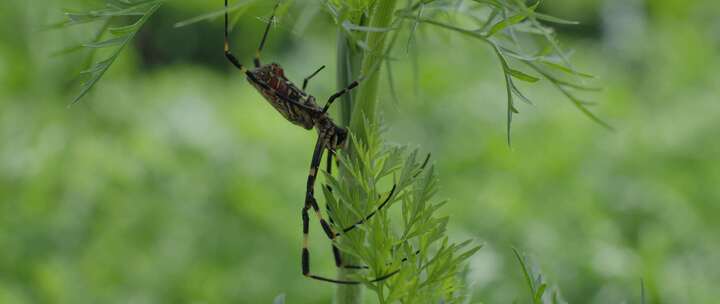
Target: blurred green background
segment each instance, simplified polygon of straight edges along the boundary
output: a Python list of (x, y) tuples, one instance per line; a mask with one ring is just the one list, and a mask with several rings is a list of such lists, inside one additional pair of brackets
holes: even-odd
[[(161, 9), (88, 97), (70, 108), (83, 55), (51, 56), (53, 52), (88, 38), (86, 29), (41, 31), (42, 26), (62, 19), (62, 8), (87, 8), (101, 3), (93, 0), (7, 0), (0, 3), (0, 239), (0, 303), (270, 303), (277, 294), (287, 293), (288, 303), (330, 303), (334, 287), (304, 278), (300, 275), (301, 209), (304, 185), (315, 134), (289, 124), (268, 105), (221, 56), (222, 23), (220, 19), (175, 29), (173, 23), (219, 8), (221, 1), (171, 1)], [(451, 216), (450, 234), (454, 239), (476, 238), (486, 245), (471, 261), (469, 276), (473, 289), (473, 303), (506, 303), (525, 298), (526, 288), (510, 247), (525, 250), (570, 303), (638, 303), (642, 277), (650, 303), (717, 303), (720, 293), (720, 59), (720, 2), (713, 0), (554, 0), (543, 3), (543, 11), (583, 22), (580, 26), (558, 28), (564, 47), (574, 49), (573, 60), (578, 69), (595, 74), (605, 90), (585, 97), (598, 102), (592, 109), (617, 129), (612, 133), (589, 121), (547, 84), (526, 86), (537, 105), (522, 105), (513, 128), (513, 147), (506, 146), (504, 90), (500, 68), (487, 46), (428, 28), (419, 36), (419, 90), (415, 90), (413, 71), (406, 57), (395, 66), (399, 103), (393, 102), (386, 82), (381, 102), (390, 140), (432, 152), (441, 178), (440, 198), (452, 201), (443, 211)], [(312, 82), (309, 90), (321, 99), (334, 92), (335, 28), (326, 12), (290, 11), (273, 31), (264, 58), (283, 63), (289, 77), (298, 81), (324, 63), (329, 67)], [(248, 64), (271, 3), (250, 9), (232, 32), (236, 51)], [(322, 273), (334, 274), (330, 247), (320, 234), (313, 235), (313, 267)]]

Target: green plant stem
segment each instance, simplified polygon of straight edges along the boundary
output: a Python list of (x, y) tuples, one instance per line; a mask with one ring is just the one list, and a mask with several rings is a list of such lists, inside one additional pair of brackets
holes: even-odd
[[(366, 141), (365, 123), (376, 123), (376, 114), (377, 94), (379, 78), (377, 71), (383, 59), (385, 45), (386, 33), (371, 32), (367, 34), (366, 40), (369, 50), (362, 54), (360, 49), (350, 44), (346, 34), (340, 31), (338, 35), (338, 66), (337, 83), (340, 88), (347, 86), (351, 81), (356, 79), (361, 75), (366, 76), (354, 94), (348, 94), (343, 101), (341, 109), (342, 120), (360, 140)], [(390, 25), (397, 0), (379, 0), (376, 4), (369, 19), (369, 26), (373, 27), (384, 28)], [(362, 285), (339, 285), (336, 290), (336, 304), (361, 304), (363, 300)], [(340, 268), (338, 272), (338, 279), (350, 279), (354, 270)], [(358, 264), (353, 257), (343, 254), (343, 261), (348, 264)], [(361, 67), (357, 71), (361, 61)], [(348, 154), (354, 151), (347, 151)]]
[[(338, 30), (337, 55), (337, 71), (336, 80), (338, 89), (345, 88), (358, 77), (360, 64), (362, 59), (362, 54), (357, 47), (351, 46), (351, 41), (343, 30)], [(361, 285), (338, 285), (336, 289), (336, 303), (341, 304), (361, 304), (363, 297), (363, 290)], [(350, 123), (353, 101), (355, 96), (352, 92), (342, 97), (340, 105), (341, 118), (340, 121), (343, 126), (347, 127)], [(357, 270), (338, 268), (338, 279), (345, 280), (351, 280), (353, 273)], [(358, 261), (352, 256), (341, 253), (344, 263), (349, 264), (358, 264)], [(346, 174), (341, 166), (339, 175)], [(339, 241), (343, 241), (342, 237)]]
[[(384, 58), (384, 53), (387, 32), (381, 31), (379, 32), (368, 32), (366, 41), (368, 49), (365, 54), (362, 65), (361, 73), (365, 78), (359, 87), (353, 107), (353, 111), (350, 124), (350, 130), (353, 131), (360, 140), (364, 140), (364, 125), (366, 121), (372, 124), (376, 123), (376, 117), (377, 95), (379, 80), (379, 75), (378, 71), (381, 63)], [(379, 0), (376, 4), (370, 17), (369, 27), (373, 28), (388, 28), (391, 24), (393, 15), (397, 0)]]
[[(346, 87), (359, 76), (360, 65), (362, 62), (362, 53), (357, 50), (357, 47), (353, 47), (349, 38), (343, 30), (339, 28), (337, 42), (337, 68), (336, 81), (337, 89), (340, 90)], [(339, 102), (340, 114), (340, 124), (345, 127), (349, 126), (351, 117), (353, 103), (355, 92), (351, 92), (342, 96)]]

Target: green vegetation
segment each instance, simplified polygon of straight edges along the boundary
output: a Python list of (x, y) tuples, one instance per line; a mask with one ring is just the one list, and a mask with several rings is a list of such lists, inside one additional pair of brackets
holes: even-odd
[[(571, 50), (572, 67), (595, 74), (597, 79), (577, 77), (579, 86), (604, 86), (602, 91), (580, 92), (573, 101), (608, 121), (617, 130), (611, 133), (580, 114), (545, 76), (512, 57), (510, 76), (529, 81), (513, 84), (535, 104), (512, 103), (523, 115), (513, 117), (512, 148), (507, 145), (508, 78), (491, 46), (427, 23), (422, 18), (436, 17), (465, 30), (468, 20), (442, 15), (432, 16), (430, 7), (405, 19), (408, 36), (398, 39), (390, 63), (378, 76), (378, 118), (387, 129), (377, 151), (394, 154), (385, 141), (421, 147), (412, 167), (431, 151), (434, 165), (420, 180), (439, 181), (432, 204), (448, 199), (436, 216), (451, 218), (446, 230), (451, 240), (479, 239), (484, 246), (470, 260), (466, 277), (472, 303), (551, 302), (590, 303), (640, 302), (641, 296), (648, 303), (713, 303), (720, 280), (719, 204), (720, 144), (716, 141), (720, 88), (714, 73), (720, 66), (718, 27), (714, 14), (720, 9), (714, 1), (653, 1), (638, 6), (619, 1), (556, 1), (543, 2), (538, 12), (582, 22), (572, 26), (558, 26), (563, 48)], [(205, 1), (169, 1), (148, 20), (93, 89), (79, 103), (71, 105), (86, 55), (82, 50), (53, 58), (52, 53), (94, 40), (99, 23), (58, 31), (41, 30), (62, 19), (62, 7), (92, 8), (96, 1), (65, 0), (58, 3), (12, 0), (3, 4), (0, 16), (10, 25), (0, 29), (0, 138), (0, 303), (267, 303), (284, 293), (288, 303), (330, 303), (335, 287), (303, 278), (300, 273), (300, 215), (305, 177), (315, 136), (284, 121), (222, 58), (222, 20), (209, 18), (175, 29), (174, 24), (220, 8)], [(309, 91), (319, 97), (328, 96), (343, 79), (336, 79), (335, 69), (353, 74), (362, 63), (350, 53), (347, 66), (336, 65), (338, 27), (329, 13), (317, 5), (299, 1), (284, 8), (263, 58), (282, 63), (291, 79), (300, 80), (323, 63), (329, 67), (311, 83)], [(249, 63), (255, 47), (271, 4), (237, 6), (233, 37), (237, 53)], [(329, 246), (313, 222), (313, 268), (324, 274), (335, 273)], [(402, 224), (403, 201), (398, 199), (383, 217)], [(386, 193), (393, 183), (387, 180), (368, 188), (368, 193)], [(523, 267), (524, 255), (513, 253), (513, 246), (535, 261)], [(101, 61), (113, 52), (108, 49), (94, 57)], [(122, 16), (113, 27), (132, 24)], [(365, 296), (366, 303), (378, 302), (374, 296)], [(401, 256), (362, 258), (382, 260)]]

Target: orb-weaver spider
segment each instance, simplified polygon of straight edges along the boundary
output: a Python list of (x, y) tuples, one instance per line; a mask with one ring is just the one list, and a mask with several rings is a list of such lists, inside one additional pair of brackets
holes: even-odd
[[(327, 173), (331, 172), (333, 154), (347, 145), (348, 130), (334, 123), (327, 112), (335, 100), (357, 87), (362, 78), (351, 83), (345, 88), (330, 96), (324, 107), (320, 107), (316, 102), (315, 97), (305, 92), (309, 80), (323, 70), (324, 65), (303, 80), (302, 90), (298, 88), (285, 76), (282, 68), (277, 63), (261, 64), (260, 55), (266, 41), (271, 25), (274, 21), (277, 4), (273, 10), (273, 13), (266, 27), (261, 41), (254, 58), (254, 67), (249, 69), (242, 65), (236, 57), (231, 53), (228, 38), (228, 1), (225, 0), (225, 32), (224, 49), (225, 57), (237, 68), (246, 75), (248, 82), (259, 91), (266, 100), (287, 120), (308, 130), (317, 129), (318, 137), (314, 150), (308, 176), (304, 207), (302, 208), (303, 242), (301, 266), (303, 275), (313, 279), (340, 284), (359, 284), (361, 281), (338, 280), (312, 274), (310, 270), (310, 259), (308, 245), (309, 221), (308, 211), (312, 208), (316, 215), (326, 235), (332, 242), (343, 233), (348, 232), (368, 220), (387, 204), (395, 194), (396, 186), (393, 186), (386, 198), (374, 211), (354, 224), (346, 228), (335, 231), (323, 217), (314, 195), (314, 186), (323, 153), (327, 150)], [(338, 248), (332, 243), (332, 249), (336, 266), (345, 268), (358, 269), (366, 269), (366, 266), (344, 265)], [(383, 280), (397, 273), (397, 270), (373, 279), (373, 282)]]

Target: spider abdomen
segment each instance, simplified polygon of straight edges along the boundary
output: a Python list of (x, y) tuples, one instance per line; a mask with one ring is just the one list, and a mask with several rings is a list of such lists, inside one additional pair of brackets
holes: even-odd
[(347, 135), (347, 130), (337, 125), (322, 108), (318, 106), (313, 96), (301, 90), (285, 77), (283, 70), (279, 65), (274, 64), (264, 65), (254, 69), (246, 73), (248, 80), (279, 113), (285, 118), (292, 123), (300, 126), (308, 130), (315, 128), (321, 138), (325, 147), (332, 150), (336, 150), (343, 147), (345, 143)]
[(300, 126), (308, 130), (312, 129), (315, 125), (315, 121), (318, 116), (322, 116), (322, 110), (315, 102), (315, 98), (301, 90), (285, 77), (280, 67), (276, 64), (269, 64), (257, 68), (247, 72), (248, 80), (278, 112), (285, 118), (292, 123)]

